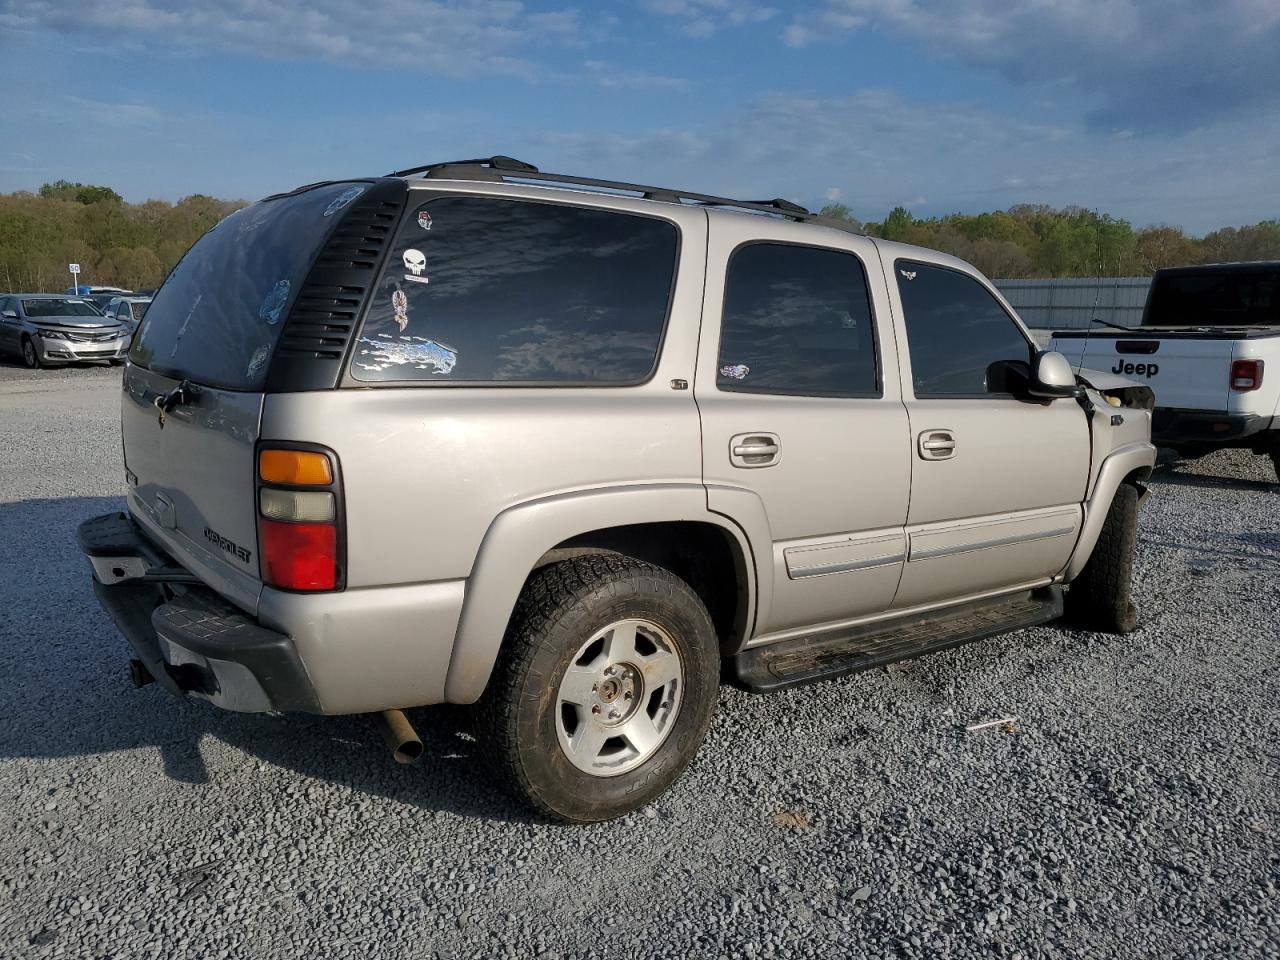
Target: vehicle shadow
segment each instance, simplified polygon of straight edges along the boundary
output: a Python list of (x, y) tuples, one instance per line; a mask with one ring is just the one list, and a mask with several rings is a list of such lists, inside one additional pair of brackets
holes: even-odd
[(395, 765), (371, 717), (264, 716), (229, 713), (197, 700), (179, 701), (154, 685), (136, 691), (128, 679), (129, 647), (95, 599), (89, 569), (75, 545), (75, 529), (82, 520), (123, 507), (119, 498), (85, 497), (29, 500), (0, 504), (0, 543), (5, 544), (12, 572), (6, 601), (0, 608), (0, 691), (7, 722), (0, 727), (0, 758), (69, 759), (155, 747), (168, 777), (191, 784), (209, 783), (215, 775), (205, 764), (200, 742), (212, 737), (265, 764), (420, 807), (494, 820), (538, 822), (537, 817), (493, 787), (479, 767), (478, 745), (470, 735), (470, 711), (457, 707), (432, 707), (409, 712), (427, 750), (415, 766)]
[(1208, 489), (1233, 490), (1252, 490), (1264, 492), (1280, 491), (1280, 482), (1237, 477), (1230, 477), (1190, 472), (1170, 465), (1157, 467), (1149, 481), (1152, 486), (1162, 485)]

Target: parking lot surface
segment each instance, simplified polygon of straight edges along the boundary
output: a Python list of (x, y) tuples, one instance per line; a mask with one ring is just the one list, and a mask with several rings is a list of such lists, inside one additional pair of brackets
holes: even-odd
[[(31, 372), (0, 364), (0, 540), (5, 572), (0, 622), (0, 957), (254, 957), (258, 958), (951, 956), (958, 957), (1274, 957), (1280, 954), (1280, 495), (1267, 460), (1230, 452), (1156, 471), (1143, 512), (1136, 575), (1144, 627), (1124, 639), (1047, 625), (841, 680), (762, 697), (725, 686), (710, 737), (688, 773), (652, 807), (623, 820), (581, 829), (548, 825), (493, 791), (480, 771), (465, 709), (414, 711), (428, 754), (416, 768), (394, 766), (368, 719), (239, 716), (128, 684), (126, 646), (96, 602), (73, 536), (77, 522), (122, 504), (118, 369), (90, 368)], [(967, 733), (966, 725), (1012, 715), (1013, 722)]]

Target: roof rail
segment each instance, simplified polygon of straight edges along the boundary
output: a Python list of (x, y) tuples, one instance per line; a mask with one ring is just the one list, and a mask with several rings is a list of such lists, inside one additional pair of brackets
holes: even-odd
[(679, 204), (684, 203), (745, 209), (798, 221), (813, 222), (840, 228), (841, 222), (810, 211), (799, 205), (783, 199), (745, 201), (691, 192), (624, 182), (542, 172), (535, 166), (504, 155), (487, 158), (429, 164), (392, 172), (389, 177), (407, 177), (420, 174), (429, 179), (457, 179), (493, 182), (504, 182), (509, 180), (567, 184), (605, 190), (639, 194), (645, 199)]

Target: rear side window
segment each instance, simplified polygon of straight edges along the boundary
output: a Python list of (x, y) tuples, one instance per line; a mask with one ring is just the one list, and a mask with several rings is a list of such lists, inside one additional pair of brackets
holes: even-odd
[(853, 254), (827, 249), (775, 243), (751, 243), (736, 250), (728, 263), (716, 385), (724, 391), (793, 395), (847, 397), (879, 395), (873, 324), (865, 271), (860, 260)]
[(441, 197), (407, 212), (355, 347), (350, 372), (355, 380), (544, 384), (630, 384), (645, 381), (656, 367), (674, 282), (678, 249), (678, 230), (667, 220), (600, 209), (482, 197)]
[(1004, 375), (1000, 367), (1010, 362), (1029, 365), (1032, 357), (1031, 345), (1006, 311), (982, 284), (963, 272), (918, 262), (898, 259), (895, 266), (907, 333), (915, 397), (977, 397), (1003, 391)]
[(1142, 322), (1144, 326), (1280, 326), (1280, 266), (1271, 268), (1206, 269), (1193, 271), (1156, 274)]
[(256, 203), (227, 217), (199, 239), (171, 273), (154, 298), (129, 356), (133, 362), (159, 373), (229, 390), (261, 391), (271, 358), (291, 306), (312, 262), (341, 216), (337, 216), (366, 188), (348, 183), (321, 187)]

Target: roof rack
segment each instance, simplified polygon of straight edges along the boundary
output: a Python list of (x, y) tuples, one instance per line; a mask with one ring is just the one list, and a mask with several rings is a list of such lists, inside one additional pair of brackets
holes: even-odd
[(814, 222), (839, 228), (842, 222), (810, 211), (799, 205), (783, 199), (745, 201), (703, 194), (624, 182), (542, 172), (534, 165), (505, 156), (436, 163), (395, 171), (387, 176), (406, 177), (422, 174), (424, 178), (503, 182), (510, 180), (568, 184), (606, 190), (639, 194), (645, 199), (679, 204), (686, 203), (744, 209), (777, 216), (800, 222)]

